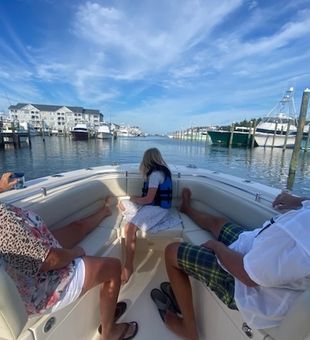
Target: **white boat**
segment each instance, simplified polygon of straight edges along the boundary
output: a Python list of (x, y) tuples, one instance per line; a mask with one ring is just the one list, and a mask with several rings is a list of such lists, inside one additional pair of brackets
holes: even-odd
[(145, 133), (142, 132), (139, 128), (139, 127), (121, 126), (120, 126), (117, 131), (117, 137), (132, 137), (145, 136)]
[[(122, 286), (119, 298), (127, 303), (127, 311), (118, 322), (136, 320), (139, 324), (139, 330), (135, 340), (175, 340), (180, 339), (166, 328), (161, 319), (157, 309), (150, 297), (151, 290), (167, 279), (164, 262), (164, 250), (167, 244), (177, 240), (182, 240), (200, 245), (212, 236), (206, 231), (201, 229), (185, 215), (178, 211), (182, 189), (187, 186), (192, 190), (193, 207), (225, 216), (239, 224), (254, 228), (276, 213), (271, 204), (274, 198), (280, 190), (244, 179), (191, 166), (186, 167), (170, 165), (173, 182), (173, 209), (180, 217), (182, 221), (178, 227), (154, 234), (138, 233), (135, 271), (127, 284)], [(51, 230), (94, 212), (99, 206), (99, 200), (108, 195), (113, 195), (115, 202), (130, 195), (140, 195), (142, 183), (137, 164), (125, 164), (121, 165), (90, 168), (27, 181), (24, 189), (7, 191), (1, 194), (1, 201), (11, 203), (34, 211), (41, 215)], [(0, 339), (37, 340), (81, 339), (86, 340), (100, 339), (97, 330), (99, 323), (99, 288), (95, 288), (64, 309), (47, 315), (28, 318), (23, 304), (14, 284), (5, 272), (0, 269)], [(310, 291), (306, 291), (300, 296), (284, 319), (279, 327), (262, 330), (251, 329), (242, 319), (238, 311), (228, 309), (215, 295), (211, 290), (197, 281), (192, 280), (195, 310), (197, 318), (200, 340), (310, 340)], [(123, 230), (125, 222), (115, 206), (112, 215), (103, 221), (81, 244), (88, 255), (123, 257)]]
[(290, 147), (294, 146), (295, 142), (296, 134), (297, 130), (296, 117), (296, 111), (294, 101), (294, 88), (290, 87), (285, 93), (279, 102), (257, 126), (255, 134), (255, 140), (258, 146), (269, 147), (282, 147), (286, 145)]
[(109, 124), (105, 123), (101, 123), (97, 130), (96, 137), (100, 139), (112, 139), (113, 135), (113, 133), (111, 132)]
[(88, 127), (86, 124), (82, 123), (78, 123), (71, 131), (72, 138), (75, 140), (88, 140), (90, 136), (90, 132)]
[(20, 125), (22, 127), (31, 134), (29, 135), (32, 136), (37, 136), (38, 134), (37, 130), (34, 128), (32, 124), (25, 122), (21, 122)]

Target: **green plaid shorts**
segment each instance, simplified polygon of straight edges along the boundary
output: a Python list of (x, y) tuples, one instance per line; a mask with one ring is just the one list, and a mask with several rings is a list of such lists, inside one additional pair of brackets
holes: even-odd
[[(227, 272), (220, 266), (214, 253), (205, 247), (201, 246), (193, 245), (189, 243), (181, 243), (178, 250), (177, 258), (180, 269), (190, 276), (206, 284), (221, 300), (225, 304), (231, 309), (237, 309), (234, 297), (234, 277)], [(242, 227), (227, 222), (223, 227), (217, 240), (228, 246), (236, 240), (237, 240), (240, 234), (246, 230)]]

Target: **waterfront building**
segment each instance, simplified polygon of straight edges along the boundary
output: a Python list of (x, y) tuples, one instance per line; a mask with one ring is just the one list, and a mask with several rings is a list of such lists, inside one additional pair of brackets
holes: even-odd
[(21, 123), (25, 122), (31, 125), (36, 130), (39, 132), (45, 131), (44, 132), (65, 134), (72, 130), (77, 123), (85, 123), (94, 128), (97, 128), (103, 120), (103, 115), (98, 109), (86, 109), (82, 107), (68, 106), (21, 103), (9, 106), (9, 113), (12, 121), (17, 121)]

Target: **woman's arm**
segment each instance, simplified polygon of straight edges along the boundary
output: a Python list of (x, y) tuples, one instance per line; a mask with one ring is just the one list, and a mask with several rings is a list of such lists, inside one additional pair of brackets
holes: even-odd
[(153, 187), (151, 188), (149, 188), (146, 196), (142, 197), (133, 196), (131, 197), (130, 198), (131, 201), (138, 204), (145, 205), (152, 203), (154, 201), (157, 190), (157, 188)]
[(84, 249), (78, 246), (75, 247), (71, 249), (59, 248), (51, 248), (49, 252), (47, 257), (43, 263), (40, 269), (42, 271), (46, 271), (60, 269), (66, 266), (74, 259), (85, 255), (85, 253)]
[(214, 251), (214, 252), (223, 266), (229, 271), (229, 273), (240, 281), (244, 284), (249, 287), (253, 287), (258, 286), (257, 283), (252, 280), (247, 273), (244, 268), (243, 259), (244, 255), (229, 248), (221, 242), (214, 240), (209, 240), (202, 246), (204, 246)]

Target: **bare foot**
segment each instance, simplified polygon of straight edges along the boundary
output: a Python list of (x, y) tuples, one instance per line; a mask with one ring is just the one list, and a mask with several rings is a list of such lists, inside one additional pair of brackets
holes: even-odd
[(110, 207), (112, 203), (113, 198), (111, 197), (113, 196), (108, 195), (104, 200), (104, 206), (106, 207)]
[(125, 210), (124, 204), (123, 206), (122, 201), (120, 201), (117, 206), (121, 213), (122, 212)]
[(137, 323), (133, 322), (127, 323), (121, 323), (112, 325), (112, 327), (110, 333), (108, 337), (104, 337), (106, 336), (100, 332), (98, 332), (102, 335), (102, 339), (117, 340), (129, 337), (135, 335), (138, 329), (137, 327), (138, 327)]
[(182, 202), (180, 208), (179, 207), (180, 212), (187, 213), (188, 209), (190, 208), (190, 204), (191, 196), (192, 195), (190, 189), (186, 188), (184, 188), (182, 192)]
[(165, 319), (165, 323), (169, 329), (183, 339), (185, 338), (186, 333), (185, 329), (183, 325), (183, 319), (176, 314), (168, 310), (166, 312)]
[(133, 267), (125, 266), (124, 266), (122, 270), (121, 278), (122, 284), (124, 284), (128, 282), (133, 272)]
[(168, 310), (166, 312), (165, 319), (165, 323), (168, 328), (182, 339), (193, 340), (197, 340), (198, 338), (198, 334), (195, 326), (191, 327), (191, 329), (187, 331), (184, 325), (184, 322), (182, 317), (180, 317), (176, 314)]
[(112, 198), (111, 196), (107, 196), (104, 200), (103, 207), (103, 211), (104, 217), (110, 216), (112, 213), (112, 211), (110, 207), (112, 203)]

